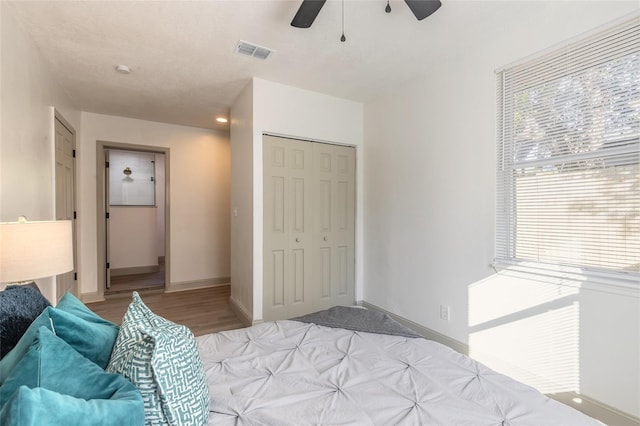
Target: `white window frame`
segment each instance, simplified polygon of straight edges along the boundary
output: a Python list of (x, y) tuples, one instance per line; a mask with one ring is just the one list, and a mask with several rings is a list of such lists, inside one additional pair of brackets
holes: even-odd
[[(636, 270), (637, 266), (629, 268), (610, 267), (603, 262), (600, 266), (561, 258), (521, 255), (528, 250), (518, 248), (524, 246), (531, 252), (537, 249), (517, 224), (525, 222), (524, 218), (518, 218), (517, 198), (524, 199), (523, 194), (531, 185), (523, 189), (522, 179), (517, 183), (518, 172), (523, 177), (523, 170), (535, 170), (530, 174), (543, 176), (545, 168), (551, 169), (555, 176), (567, 176), (554, 169), (560, 164), (573, 167), (577, 174), (599, 169), (586, 164), (597, 159), (602, 164), (613, 164), (634, 167), (640, 162), (640, 83), (619, 88), (632, 92), (633, 108), (629, 113), (628, 101), (623, 108), (615, 104), (611, 117), (623, 114), (634, 118), (630, 124), (615, 128), (617, 135), (607, 129), (616, 125), (606, 124), (599, 141), (601, 148), (595, 148), (596, 143), (583, 135), (589, 148), (582, 148), (571, 152), (559, 151), (542, 154), (530, 154), (541, 146), (563, 147), (561, 138), (547, 126), (538, 140), (533, 142), (522, 136), (524, 124), (517, 121), (527, 114), (539, 121), (559, 120), (553, 107), (538, 111), (524, 110), (526, 103), (532, 104), (531, 93), (540, 93), (549, 106), (559, 97), (557, 87), (562, 79), (577, 81), (581, 75), (609, 64), (630, 63), (640, 68), (640, 16), (636, 15), (563, 44), (544, 53), (497, 70), (497, 187), (496, 220), (496, 253), (494, 264), (497, 268), (524, 272), (548, 280), (588, 281), (636, 289), (640, 287), (640, 270)], [(625, 193), (628, 200), (624, 207), (636, 211), (631, 224), (634, 230), (640, 229), (640, 193), (635, 196)], [(635, 239), (623, 255), (626, 262), (636, 259), (640, 264), (640, 246)], [(542, 186), (553, 188), (554, 181), (563, 177), (539, 178)], [(559, 100), (569, 105), (574, 99), (567, 96)], [(541, 240), (538, 253), (543, 252), (546, 244)], [(516, 100), (518, 96), (530, 96), (523, 102)], [(578, 104), (586, 110), (591, 107), (589, 103)], [(620, 70), (623, 66), (612, 65), (609, 69)], [(609, 170), (618, 167), (602, 166), (600, 170)], [(635, 171), (630, 180), (640, 180)], [(536, 195), (546, 193), (535, 187)], [(585, 224), (582, 231), (585, 235), (589, 228)], [(570, 235), (558, 230), (560, 237)], [(607, 250), (606, 242), (598, 250)], [(562, 135), (566, 139), (576, 135)], [(582, 183), (589, 179), (576, 179)], [(551, 208), (553, 214), (562, 215)], [(522, 152), (530, 153), (523, 157)]]

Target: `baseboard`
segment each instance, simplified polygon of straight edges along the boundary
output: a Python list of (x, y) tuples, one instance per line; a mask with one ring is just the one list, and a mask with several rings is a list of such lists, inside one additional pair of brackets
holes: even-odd
[(111, 277), (115, 277), (119, 276), (139, 274), (155, 273), (159, 271), (159, 265), (151, 265), (147, 266), (128, 267), (122, 268), (110, 268), (110, 273)]
[(230, 296), (229, 303), (230, 308), (236, 315), (245, 326), (249, 326), (253, 325), (252, 316), (246, 310), (243, 305), (242, 305), (232, 296)]
[(401, 324), (411, 329), (427, 339), (432, 340), (445, 345), (453, 349), (458, 352), (468, 355), (469, 351), (469, 347), (468, 345), (457, 340), (430, 329), (412, 321), (365, 301), (362, 301), (357, 304), (369, 309), (381, 312), (386, 314)]
[(106, 300), (103, 294), (98, 292), (93, 292), (89, 293), (85, 293), (79, 294), (79, 299), (84, 303), (90, 303), (101, 302)]
[(216, 287), (224, 285), (230, 285), (230, 277), (218, 277), (220, 278), (215, 278), (203, 280), (189, 281), (180, 282), (172, 283), (166, 286), (165, 293), (169, 293), (190, 290), (205, 288)]
[[(610, 426), (640, 426), (640, 418), (631, 415), (585, 395), (572, 392), (564, 392), (553, 394), (547, 394), (547, 396), (555, 400), (571, 407), (601, 421)], [(581, 402), (576, 402), (577, 399)]]

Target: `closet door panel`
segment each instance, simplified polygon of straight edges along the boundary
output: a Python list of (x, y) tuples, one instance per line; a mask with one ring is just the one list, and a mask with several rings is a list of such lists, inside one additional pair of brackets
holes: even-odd
[(351, 147), (337, 146), (332, 146), (334, 169), (333, 173), (334, 197), (333, 220), (335, 225), (331, 235), (332, 242), (334, 249), (334, 260), (332, 298), (332, 305), (352, 305), (355, 301), (355, 149)]
[(301, 141), (265, 136), (263, 148), (264, 181), (264, 235), (263, 318), (267, 320), (284, 319), (308, 313), (311, 309), (311, 296), (310, 291), (312, 267), (311, 263), (312, 243), (312, 213), (311, 194), (312, 174), (311, 147)]
[(336, 252), (337, 265), (336, 270), (336, 289), (335, 294), (338, 301), (342, 298), (349, 296), (349, 285), (351, 281), (349, 277), (350, 270), (349, 265), (350, 259), (348, 246), (338, 246)]
[(284, 235), (285, 231), (285, 194), (284, 196), (285, 188), (285, 180), (284, 176), (272, 176), (271, 181), (272, 192), (271, 195), (271, 203), (269, 203), (270, 213), (272, 217), (271, 226), (271, 232)]
[(308, 143), (289, 139), (280, 139), (282, 143), (289, 147), (290, 163), (289, 177), (290, 223), (288, 230), (288, 245), (290, 253), (289, 278), (287, 285), (287, 314), (282, 318), (289, 318), (306, 314), (311, 311), (312, 259), (312, 175), (313, 171), (312, 150)]
[(296, 249), (292, 251), (292, 302), (294, 305), (304, 303), (305, 301), (305, 285), (306, 281), (305, 272), (305, 250)]
[(352, 305), (354, 300), (355, 266), (355, 148), (264, 136), (264, 249), (263, 316), (265, 320), (285, 319), (338, 305)]
[(318, 197), (316, 203), (315, 215), (317, 215), (317, 222), (316, 220), (319, 232), (329, 234), (332, 230), (333, 205), (332, 190), (332, 181), (329, 179), (323, 179), (318, 182)]
[(314, 225), (313, 244), (314, 252), (313, 256), (314, 262), (313, 307), (314, 311), (330, 308), (333, 304), (334, 271), (334, 253), (331, 241), (331, 234), (333, 229), (334, 209), (333, 157), (331, 149), (331, 145), (314, 143), (313, 150), (314, 172), (313, 176), (315, 193), (314, 202)]
[(275, 317), (285, 315), (287, 298), (286, 291), (288, 260), (287, 246), (288, 242), (287, 228), (288, 220), (288, 201), (287, 192), (288, 180), (287, 161), (285, 148), (276, 144), (264, 142), (264, 233), (265, 241), (264, 250), (263, 309), (265, 317)]
[(320, 248), (319, 265), (317, 269), (318, 276), (320, 284), (319, 288), (320, 292), (318, 302), (321, 306), (331, 302), (330, 298), (332, 294), (331, 289), (332, 285), (332, 252), (331, 247), (324, 247)]
[(353, 264), (355, 237), (354, 227), (355, 217), (355, 202), (348, 197), (355, 197), (355, 149), (347, 147), (319, 143), (314, 145), (314, 179), (317, 194), (314, 204), (315, 223), (314, 242), (314, 278), (314, 286), (315, 290), (314, 309), (324, 309), (337, 305), (352, 305), (354, 301), (355, 268)]
[(271, 279), (270, 281), (272, 285), (269, 287), (270, 291), (271, 306), (281, 308), (285, 306), (285, 252), (282, 250), (273, 250), (271, 253), (271, 261), (269, 267), (271, 274)]
[(305, 233), (305, 180), (302, 178), (293, 178), (291, 182), (292, 186), (291, 196), (292, 200), (291, 206), (292, 208), (292, 216), (291, 230), (295, 233)]

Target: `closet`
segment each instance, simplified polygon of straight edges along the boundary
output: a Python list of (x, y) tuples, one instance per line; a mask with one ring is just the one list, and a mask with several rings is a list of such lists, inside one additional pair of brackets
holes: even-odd
[(354, 301), (355, 271), (355, 148), (351, 147), (305, 141), (264, 135), (263, 140), (264, 226), (263, 320), (286, 319), (338, 305), (352, 305)]

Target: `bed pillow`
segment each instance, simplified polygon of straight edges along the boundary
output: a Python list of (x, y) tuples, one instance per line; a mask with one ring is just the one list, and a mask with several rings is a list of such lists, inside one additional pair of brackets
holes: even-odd
[(100, 324), (104, 324), (112, 327), (114, 326), (119, 329), (117, 325), (104, 319), (95, 313), (70, 292), (66, 292), (59, 301), (55, 308), (72, 314), (91, 323)]
[(143, 302), (136, 291), (125, 315), (106, 371), (118, 373), (129, 379), (141, 392), (145, 408), (145, 417), (147, 424), (170, 425), (207, 425), (209, 411), (209, 394), (204, 371), (193, 334), (187, 327), (173, 323), (153, 313)]
[(112, 425), (142, 425), (144, 421), (144, 411), (142, 398), (137, 389), (123, 377), (116, 374), (107, 373), (101, 368), (78, 353), (64, 341), (56, 336), (46, 327), (40, 327), (37, 331), (34, 341), (27, 352), (0, 388), (0, 400), (2, 404), (0, 414), (0, 425), (85, 425), (89, 424)]
[(4, 291), (0, 291), (0, 359), (4, 358), (5, 355), (14, 348), (31, 323), (50, 305), (49, 301), (41, 294), (35, 283), (16, 286), (8, 286)]
[(86, 314), (81, 317), (74, 314), (74, 309), (69, 312), (58, 308), (48, 307), (34, 320), (15, 347), (0, 362), (0, 386), (16, 366), (35, 338), (37, 330), (43, 326), (48, 328), (82, 355), (104, 369), (108, 364), (111, 352), (119, 331), (118, 326), (105, 320), (94, 314), (93, 316)]

